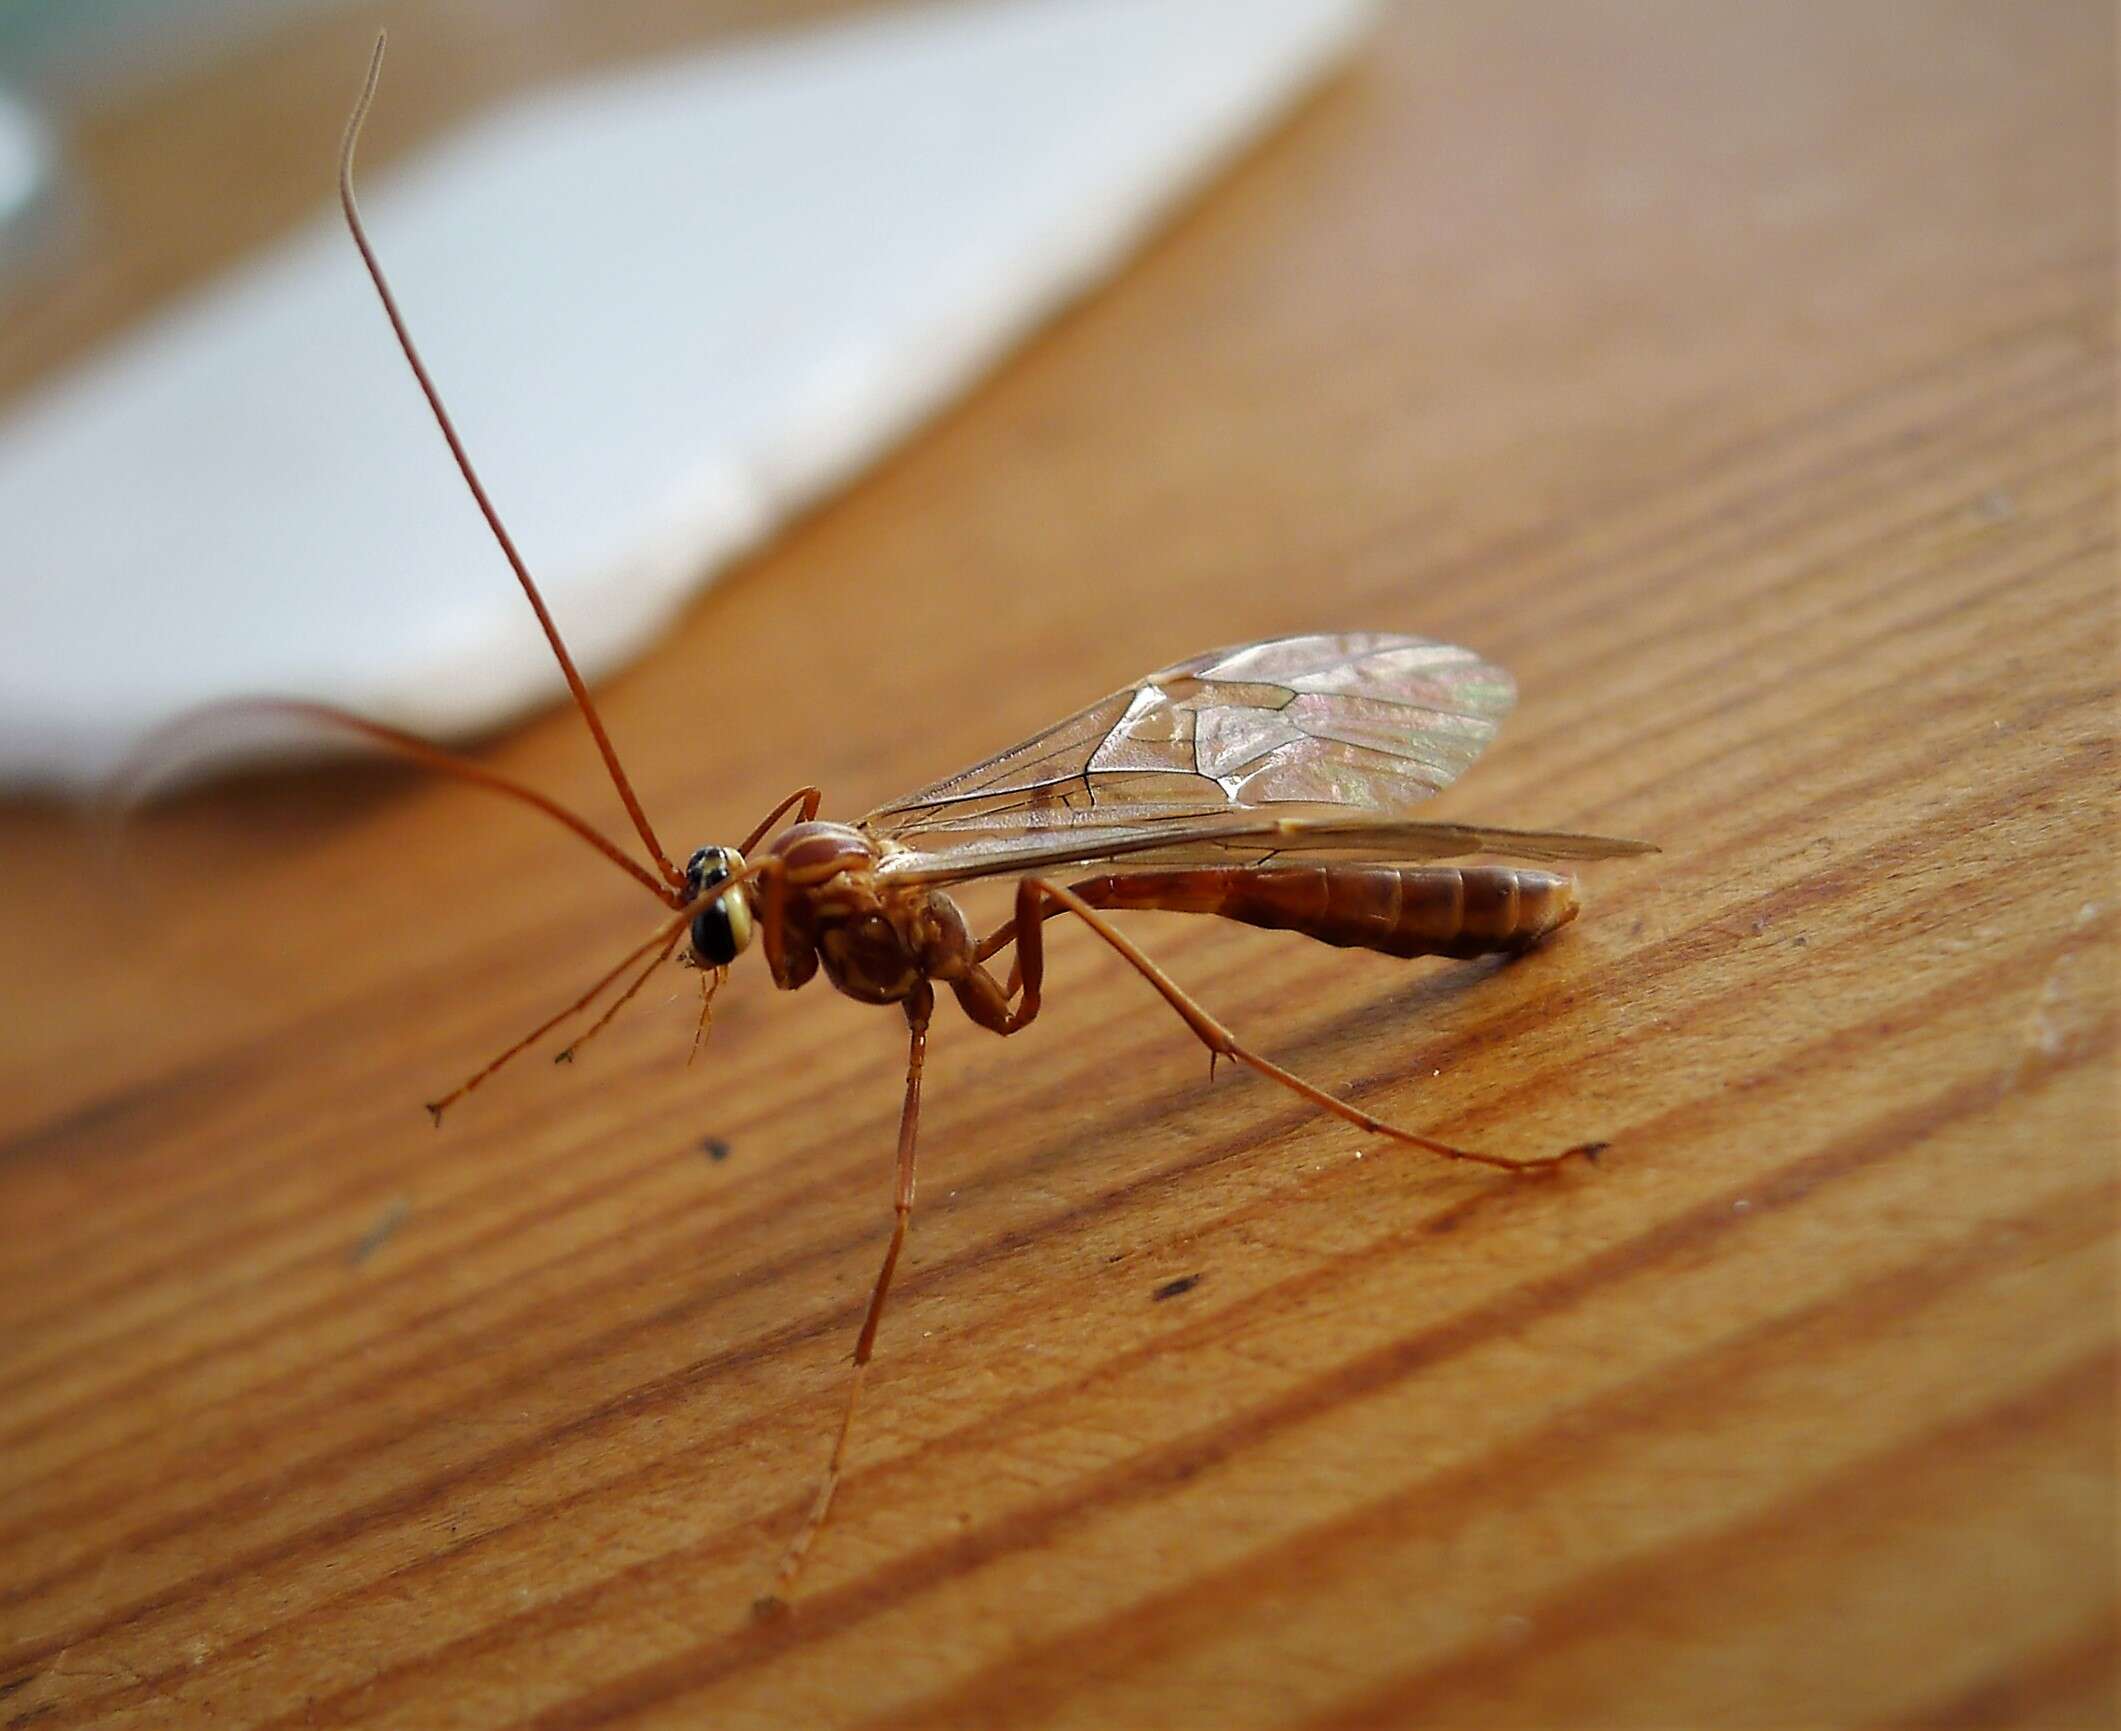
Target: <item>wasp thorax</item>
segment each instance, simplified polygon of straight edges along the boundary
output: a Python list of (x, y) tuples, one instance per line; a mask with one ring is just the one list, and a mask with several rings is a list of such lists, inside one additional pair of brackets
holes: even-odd
[[(690, 931), (691, 953), (704, 966), (726, 966), (751, 943), (754, 928), (747, 884), (728, 889), (693, 918)], [(744, 870), (743, 854), (732, 848), (709, 847), (698, 850), (686, 864), (687, 891), (695, 898)]]

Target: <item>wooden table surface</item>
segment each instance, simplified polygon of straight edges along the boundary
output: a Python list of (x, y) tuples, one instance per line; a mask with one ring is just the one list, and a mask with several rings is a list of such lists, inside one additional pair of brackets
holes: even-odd
[[(1371, 1108), (1501, 1151), (1610, 1138), (1603, 1165), (1532, 1187), (1401, 1152), (1224, 1073), (1089, 935), (1055, 926), (1049, 1015), (1015, 1042), (940, 1020), (929, 1078), (922, 1201), (839, 1510), (790, 1617), (750, 1618), (818, 1470), (887, 1219), (903, 1028), (822, 988), (783, 997), (741, 966), (704, 1060), (687, 1070), (691, 988), (652, 992), (571, 1070), (530, 1061), (433, 1131), (419, 1106), (585, 981), (645, 929), (638, 893), (532, 818), (459, 787), (368, 769), (246, 785), (147, 818), (115, 862), (63, 811), (0, 812), (8, 1037), (0, 1054), (0, 1718), (11, 1724), (2102, 1726), (2115, 1719), (2114, 18), (2107, 6), (1902, 0), (1750, 6), (1673, 3), (1394, 9), (1375, 45), (1098, 295), (872, 476), (722, 584), (604, 698), (609, 723), (673, 844), (733, 835), (805, 777), (845, 816), (979, 754), (1188, 649), (1287, 630), (1374, 626), (1474, 643), (1519, 676), (1518, 717), (1440, 814), (1648, 835), (1665, 854), (1591, 869), (1586, 919), (1516, 965), (1401, 963), (1164, 915), (1130, 929), (1243, 1035)], [(333, 14), (83, 123), (80, 150), (103, 210), (74, 283), (12, 321), (8, 389), (317, 203), (374, 8)], [(536, 72), (624, 57), (767, 8), (394, 8), (401, 36), (373, 163)], [(574, 720), (557, 710), (491, 746), (488, 760), (600, 815), (616, 811)]]

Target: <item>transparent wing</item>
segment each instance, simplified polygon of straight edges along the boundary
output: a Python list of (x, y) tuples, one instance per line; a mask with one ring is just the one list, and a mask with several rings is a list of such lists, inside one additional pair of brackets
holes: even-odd
[(1492, 738), (1515, 700), (1510, 676), (1467, 649), (1419, 637), (1355, 633), (1282, 638), (1207, 652), (1173, 664), (979, 765), (878, 808), (861, 821), (872, 833), (930, 856), (968, 845), (985, 851), (1009, 839), (1033, 845), (1040, 859), (1093, 857), (1067, 851), (1064, 834), (1229, 819), (1233, 814), (1320, 815), (1357, 809), (1373, 820), (1398, 816), (1455, 781)]
[(1045, 831), (969, 829), (934, 838), (919, 837), (879, 863), (879, 875), (902, 884), (946, 884), (999, 875), (1023, 875), (1094, 863), (1120, 871), (1179, 865), (1261, 864), (1287, 855), (1404, 864), (1481, 854), (1542, 861), (1582, 860), (1657, 852), (1650, 843), (1584, 834), (1514, 830), (1488, 826), (1374, 818), (1350, 814), (1304, 817), (1235, 813), (1218, 816), (1117, 825), (1081, 825)]

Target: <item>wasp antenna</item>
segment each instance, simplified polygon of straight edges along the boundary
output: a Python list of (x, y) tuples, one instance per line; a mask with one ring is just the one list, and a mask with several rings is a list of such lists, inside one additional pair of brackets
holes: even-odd
[(362, 223), (354, 191), (353, 170), (358, 136), (378, 87), (386, 42), (385, 35), (379, 32), (363, 87), (344, 132), (339, 161), (339, 187), (342, 207), (348, 226), (392, 329), (467, 486), (536, 615), (581, 714), (596, 743), (617, 792), (637, 832), (668, 883), (682, 889), (685, 878), (661, 846), (625, 772), (595, 706), (539, 590), (474, 467), (412, 337)]
[(216, 739), (241, 743), (250, 729), (263, 724), (296, 724), (307, 730), (338, 732), (393, 752), (432, 771), (445, 774), (524, 804), (573, 832), (662, 901), (675, 908), (689, 899), (682, 890), (665, 884), (588, 821), (536, 789), (475, 761), (449, 753), (417, 736), (329, 705), (293, 698), (240, 699), (189, 711), (150, 735), (106, 782), (99, 801), (107, 823), (149, 796), (159, 783), (183, 773), (209, 751)]
[[(642, 957), (656, 951), (654, 960), (588, 1032), (599, 1031), (623, 1005), (634, 997), (651, 972), (666, 959), (700, 909), (748, 879), (740, 875), (723, 881), (680, 909), (675, 918), (661, 926), (653, 937), (633, 949), (566, 1008), (548, 1018), (439, 1099), (425, 1104), (438, 1129), (447, 1108), (482, 1085), (489, 1077), (560, 1024), (584, 1010)], [(574, 1049), (589, 1035), (583, 1035), (556, 1062), (570, 1058)]]

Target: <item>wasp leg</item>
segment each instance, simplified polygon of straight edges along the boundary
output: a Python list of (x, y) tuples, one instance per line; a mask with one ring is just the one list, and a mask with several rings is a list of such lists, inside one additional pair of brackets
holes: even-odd
[(842, 1421), (810, 1511), (780, 1564), (774, 1591), (756, 1602), (753, 1609), (761, 1616), (778, 1614), (828, 1516), (839, 1485), (868, 1364), (871, 1359), (885, 1303), (906, 1236), (915, 1192), (916, 1144), (927, 1033), (934, 1002), (932, 989), (924, 981), (905, 1005), (911, 1032), (906, 1088), (899, 1135), (893, 1229), (854, 1352), (853, 1367)]
[(1007, 1007), (1008, 994), (981, 968), (958, 986), (958, 996), (973, 1020), (1006, 1036), (1029, 1024), (1040, 1010), (1043, 969), (1043, 921), (1051, 911), (1073, 913), (1119, 953), (1166, 1001), (1216, 1058), (1227, 1058), (1268, 1077), (1318, 1108), (1363, 1129), (1447, 1158), (1523, 1173), (1548, 1173), (1572, 1157), (1594, 1158), (1600, 1145), (1584, 1144), (1547, 1156), (1511, 1157), (1466, 1150), (1380, 1119), (1249, 1050), (1100, 913), (1069, 888), (1044, 878), (1021, 879), (1013, 919), (977, 947), (975, 955), (984, 962), (1014, 938), (1017, 953), (1010, 986), (1022, 986), (1013, 1009)]

